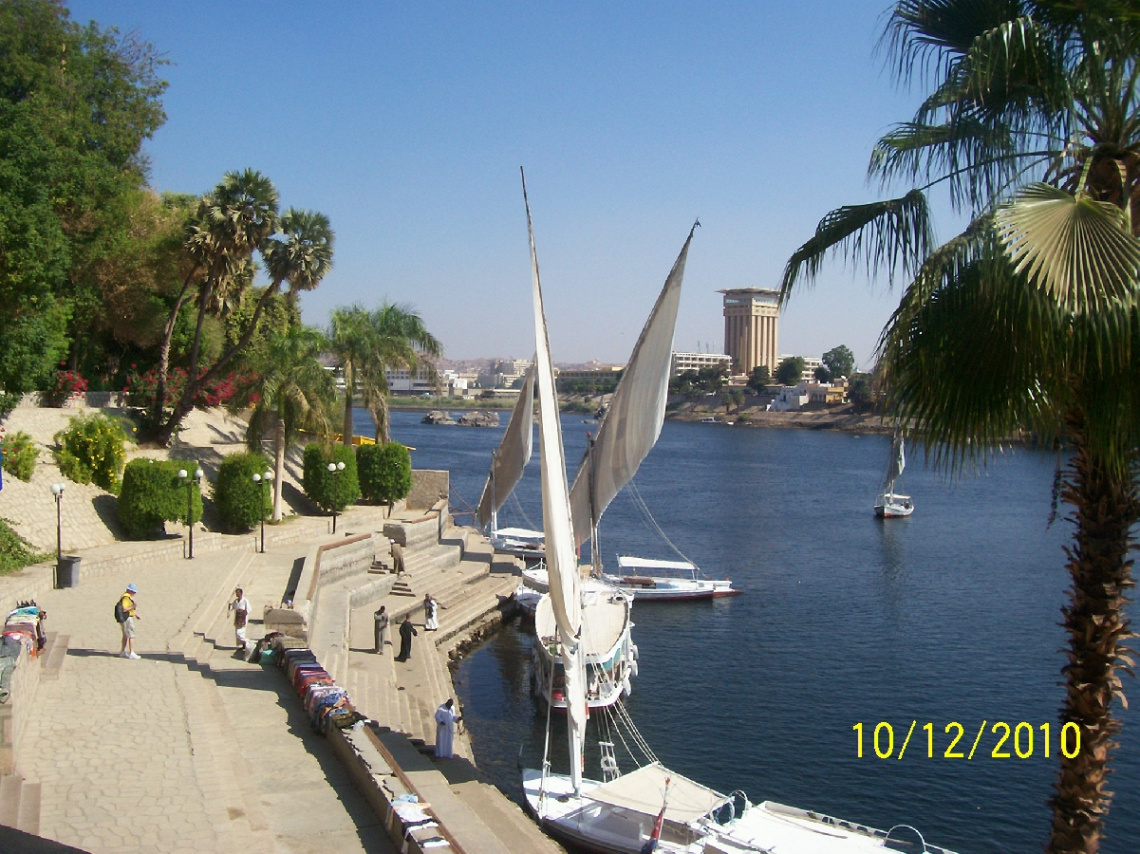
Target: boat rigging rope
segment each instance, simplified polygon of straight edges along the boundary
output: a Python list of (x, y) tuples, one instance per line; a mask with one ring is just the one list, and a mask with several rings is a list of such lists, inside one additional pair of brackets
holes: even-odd
[(693, 563), (668, 537), (658, 524), (650, 512), (648, 507), (632, 478), (627, 484), (631, 499), (647, 523), (664, 541), (676, 554), (689, 563)]
[(512, 511), (517, 512), (524, 522), (526, 527), (536, 531), (537, 528), (527, 515), (523, 507), (516, 494), (512, 492), (508, 499), (512, 504)]
[(607, 716), (613, 718), (614, 728), (630, 756), (635, 756), (634, 752), (627, 743), (622, 731), (628, 732), (632, 741), (639, 751), (651, 762), (657, 763), (658, 759), (634, 723), (624, 703), (619, 700), (607, 710)]

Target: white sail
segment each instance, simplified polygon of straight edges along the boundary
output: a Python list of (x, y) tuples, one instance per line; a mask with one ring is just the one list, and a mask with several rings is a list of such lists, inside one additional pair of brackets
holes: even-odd
[(694, 224), (668, 276), (630, 358), (612, 400), (588, 452), (577, 472), (571, 492), (571, 508), (577, 547), (591, 539), (593, 531), (607, 506), (634, 474), (657, 440), (663, 424), (670, 374), (673, 336), (688, 249), (695, 229)]
[(552, 603), (562, 651), (570, 744), (570, 768), (575, 791), (581, 786), (582, 737), (586, 724), (586, 688), (580, 646), (582, 626), (580, 583), (573, 540), (573, 529), (557, 399), (541, 290), (539, 271), (524, 176), (523, 188), (531, 255), (536, 347), (534, 371), (539, 403), (539, 432), (543, 512), (550, 599)]
[(904, 438), (899, 434), (895, 434), (892, 441), (892, 448), (885, 479), (888, 491), (892, 489), (895, 481), (902, 474), (905, 467), (905, 461)]
[(480, 528), (486, 529), (521, 478), (524, 468), (531, 458), (533, 442), (534, 365), (526, 373), (520, 394), (496, 454), (477, 509), (477, 518)]

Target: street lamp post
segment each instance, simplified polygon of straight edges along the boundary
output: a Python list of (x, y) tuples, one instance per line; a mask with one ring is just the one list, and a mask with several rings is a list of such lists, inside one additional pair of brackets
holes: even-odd
[(265, 553), (265, 487), (273, 480), (273, 473), (267, 470), (264, 474), (256, 473), (252, 474), (252, 480), (256, 483), (260, 485), (260, 511), (261, 547), (260, 549), (261, 553)]
[(64, 482), (59, 482), (51, 485), (51, 491), (54, 496), (57, 508), (57, 557), (55, 586), (58, 587), (60, 582), (60, 566), (62, 558), (62, 525), (61, 504), (65, 486)]
[(339, 481), (334, 477), (344, 471), (346, 464), (342, 461), (336, 463), (330, 462), (328, 465), (328, 471), (334, 476), (333, 503), (333, 522), (332, 533), (336, 533), (337, 520), (339, 496)]
[(184, 469), (179, 470), (178, 475), (187, 485), (188, 503), (188, 511), (187, 515), (189, 532), (188, 533), (188, 558), (192, 560), (194, 556), (193, 545), (193, 527), (194, 523), (193, 514), (193, 485), (199, 482), (204, 475), (203, 469), (199, 468), (193, 473), (193, 479), (191, 479), (189, 473)]

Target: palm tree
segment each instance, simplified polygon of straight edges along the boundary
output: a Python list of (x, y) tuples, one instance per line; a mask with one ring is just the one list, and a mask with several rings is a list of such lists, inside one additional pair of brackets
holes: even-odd
[(302, 430), (324, 439), (331, 435), (331, 415), (336, 403), (336, 386), (331, 373), (324, 368), (318, 358), (328, 347), (328, 341), (318, 329), (296, 325), (284, 334), (271, 334), (252, 367), (259, 380), (241, 398), (230, 405), (237, 409), (253, 404), (247, 434), (247, 443), (251, 450), (260, 450), (263, 435), (271, 428), (273, 432), (274, 464), (273, 521), (281, 519), (281, 490), (285, 454)]
[[(435, 380), (434, 360), (442, 355), (442, 345), (425, 327), (419, 315), (411, 307), (384, 303), (372, 314), (372, 323), (378, 339), (379, 357), (385, 368), (404, 368), (414, 375), (424, 368), (430, 379)], [(365, 387), (364, 401), (375, 421), (375, 440), (382, 445), (389, 441), (387, 396), (390, 391), (382, 371), (378, 381)]]
[[(901, 80), (931, 73), (933, 89), (911, 122), (899, 126), (876, 144), (869, 171), (885, 184), (899, 180), (918, 185), (898, 198), (832, 211), (786, 264), (781, 297), (817, 274), (828, 251), (836, 250), (911, 281), (880, 339), (879, 353), (888, 413), (923, 434), (935, 462), (956, 470), (1023, 429), (1068, 443), (1073, 456), (1062, 472), (1061, 500), (1072, 507), (1073, 540), (1066, 552), (1071, 585), (1062, 613), (1069, 643), (1060, 720), (1080, 727), (1081, 748), (1072, 758), (1062, 754), (1053, 797), (1050, 852), (1097, 852), (1111, 800), (1106, 784), (1119, 721), (1112, 716), (1113, 699), (1122, 697), (1120, 673), (1132, 664), (1125, 644), (1132, 635), (1124, 607), (1131, 581), (1131, 528), (1140, 518), (1136, 476), (1140, 438), (1140, 279), (1140, 112), (1137, 101), (1140, 18), (1133, 3), (1029, 2), (1022, 0), (904, 0), (894, 7), (883, 36)], [(942, 246), (933, 246), (926, 192), (936, 186), (948, 187), (951, 204), (970, 217), (964, 232)]]
[[(265, 305), (287, 282), (289, 298), (295, 299), (297, 293), (315, 288), (332, 267), (334, 236), (327, 217), (320, 213), (290, 209), (278, 220), (281, 237), (265, 236), (258, 246), (272, 281), (259, 298), (245, 330), (237, 342), (225, 352), (202, 374), (192, 378), (166, 424), (159, 430), (159, 441), (166, 444), (174, 429), (191, 409), (202, 388), (210, 381), (240, 352), (248, 345), (253, 336)], [(196, 354), (192, 351), (192, 365)]]
[(375, 421), (377, 442), (388, 443), (387, 396), (389, 392), (385, 371), (390, 368), (404, 368), (414, 372), (425, 366), (432, 370), (432, 359), (443, 353), (441, 343), (425, 329), (422, 319), (411, 308), (384, 302), (376, 311), (370, 312), (358, 305), (335, 309), (332, 315), (329, 336), (333, 352), (339, 360), (345, 384), (345, 407), (342, 440), (346, 445), (352, 442), (354, 401), (357, 389)]

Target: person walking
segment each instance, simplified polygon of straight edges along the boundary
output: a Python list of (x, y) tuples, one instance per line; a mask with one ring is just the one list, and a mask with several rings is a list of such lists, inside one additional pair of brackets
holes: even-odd
[(398, 577), (404, 574), (405, 570), (405, 566), (403, 552), (403, 547), (393, 539), (390, 539), (390, 545), (392, 560), (392, 568)]
[(134, 597), (138, 591), (136, 586), (132, 583), (127, 586), (125, 591), (120, 598), (120, 612), (122, 616), (120, 623), (122, 635), (120, 657), (137, 660), (141, 657), (134, 652), (134, 639), (136, 635), (136, 623), (139, 618)]
[(424, 605), (423, 603), (425, 617), (424, 626), (426, 631), (433, 631), (438, 630), (438, 604), (429, 594), (425, 594)]
[(458, 721), (462, 721), (462, 717), (454, 708), (454, 699), (449, 698), (446, 702), (439, 707), (434, 715), (437, 723), (437, 737), (435, 751), (436, 758), (452, 758), (454, 750), (453, 745), (455, 726)]
[(239, 651), (243, 654), (248, 652), (246, 629), (250, 607), (248, 600), (244, 596), (242, 588), (236, 588), (234, 592), (235, 599), (229, 603), (229, 610), (234, 613), (234, 622), (235, 638)]
[(386, 612), (386, 607), (382, 604), (379, 609), (374, 612), (374, 629), (375, 651), (378, 654), (383, 653), (384, 646), (387, 642), (387, 638), (389, 622), (389, 618)]
[(403, 662), (410, 659), (412, 644), (412, 637), (418, 635), (409, 617), (405, 616), (401, 622), (399, 631), (401, 639), (400, 653), (395, 660)]

